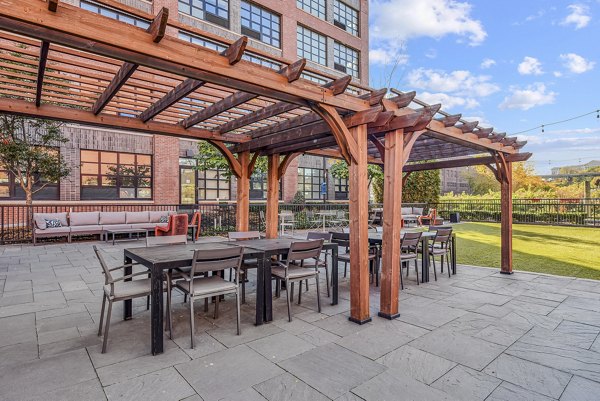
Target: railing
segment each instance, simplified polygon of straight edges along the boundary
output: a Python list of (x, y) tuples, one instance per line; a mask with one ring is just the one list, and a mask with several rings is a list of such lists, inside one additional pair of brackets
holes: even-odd
[[(600, 227), (600, 199), (513, 199), (513, 223), (519, 223), (576, 226), (591, 226)], [(497, 199), (482, 200), (444, 201), (429, 206), (437, 208), (438, 215), (448, 221), (451, 213), (459, 213), (461, 220), (483, 222), (500, 222), (501, 210), (501, 201)]]
[[(35, 205), (30, 207), (20, 204), (0, 204), (0, 244), (30, 242), (32, 238), (32, 217), (34, 213), (82, 212), (87, 211), (174, 211), (191, 214), (194, 210), (199, 210), (202, 216), (201, 225), (201, 235), (223, 235), (236, 229), (236, 214), (237, 204), (229, 203), (188, 205), (168, 204), (75, 204)], [(513, 199), (513, 222), (518, 223), (600, 227), (600, 199)], [(294, 228), (300, 230), (306, 229), (339, 228), (349, 224), (348, 203), (323, 203), (281, 204), (279, 206), (279, 213), (291, 212), (294, 222)], [(491, 222), (500, 222), (501, 210), (501, 200), (492, 199), (486, 200), (446, 201), (433, 204), (403, 204), (402, 207), (423, 207), (426, 213), (431, 206), (437, 208), (439, 216), (448, 221), (451, 213), (459, 213), (462, 221)], [(254, 203), (250, 204), (249, 229), (264, 231), (266, 205)], [(381, 208), (382, 204), (370, 204), (370, 210)]]

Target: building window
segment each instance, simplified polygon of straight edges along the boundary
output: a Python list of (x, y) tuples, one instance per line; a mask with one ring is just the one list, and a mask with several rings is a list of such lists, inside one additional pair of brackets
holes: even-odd
[(81, 150), (81, 200), (98, 199), (152, 199), (152, 157), (148, 155), (100, 151)]
[(142, 19), (115, 9), (98, 4), (94, 2), (82, 0), (80, 3), (81, 8), (107, 17), (127, 23), (141, 28), (146, 29), (150, 26), (149, 21)]
[(268, 68), (275, 70), (280, 70), (281, 68), (281, 64), (270, 60), (270, 59), (265, 58), (251, 53), (245, 52), (241, 59), (243, 59)]
[(326, 18), (326, 4), (325, 0), (297, 0), (297, 7), (319, 18), (324, 19)]
[(179, 12), (228, 28), (229, 28), (229, 0), (179, 0)]
[(359, 34), (358, 29), (359, 22), (358, 15), (358, 11), (349, 6), (344, 3), (337, 0), (334, 0), (334, 25), (356, 36)]
[(358, 78), (359, 74), (359, 56), (357, 51), (342, 44), (338, 42), (334, 42), (334, 68), (339, 71), (343, 72), (352, 76)]
[(323, 171), (322, 169), (310, 168), (298, 167), (298, 191), (302, 192), (306, 200), (314, 200), (323, 199), (323, 195), (321, 193), (321, 186), (324, 181), (325, 183)]
[(335, 200), (347, 200), (348, 198), (349, 187), (348, 180), (347, 178), (334, 178), (334, 182)]
[(243, 34), (278, 48), (281, 46), (280, 41), (280, 16), (254, 4), (243, 1), (241, 3), (241, 32)]
[[(23, 200), (27, 198), (25, 192), (20, 185), (19, 179), (13, 174), (2, 166), (0, 166), (0, 199), (5, 200)], [(58, 181), (50, 182), (42, 177), (40, 177), (39, 182), (34, 185), (33, 191), (37, 191), (33, 195), (33, 200), (59, 200), (60, 198)], [(58, 152), (58, 150), (50, 149), (51, 152)], [(40, 189), (43, 184), (45, 186)]]
[(297, 28), (297, 51), (298, 57), (307, 59), (323, 65), (327, 65), (326, 58), (327, 48), (326, 41), (326, 37), (299, 25)]
[(204, 171), (198, 171), (198, 200), (230, 200), (230, 179), (224, 174), (225, 172), (221, 170), (206, 170)]
[(214, 50), (220, 52), (224, 51), (227, 47), (225, 45), (205, 39), (199, 36), (193, 35), (180, 31), (179, 34), (179, 38), (194, 44)]

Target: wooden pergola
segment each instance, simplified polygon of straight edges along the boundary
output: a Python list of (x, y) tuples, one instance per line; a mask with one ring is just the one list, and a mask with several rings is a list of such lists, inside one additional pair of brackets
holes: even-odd
[[(512, 273), (512, 200), (511, 196), (512, 162), (527, 160), (531, 154), (518, 152), (526, 143), (442, 111), (439, 105), (427, 105), (415, 99), (415, 93), (396, 92), (386, 97), (386, 90), (376, 90), (351, 83), (351, 77), (333, 77), (307, 67), (306, 60), (289, 61), (276, 59), (281, 68), (273, 69), (242, 59), (245, 53), (267, 58), (260, 50), (248, 48), (245, 36), (234, 42), (218, 39), (227, 47), (220, 53), (164, 34), (182, 25), (169, 18), (167, 8), (154, 16), (127, 9), (152, 22), (146, 30), (52, 0), (0, 0), (0, 112), (141, 132), (208, 140), (225, 156), (237, 181), (237, 230), (248, 230), (250, 176), (258, 155), (268, 156), (266, 232), (268, 238), (277, 237), (279, 180), (294, 157), (302, 153), (344, 158), (349, 164), (351, 256), (351, 320), (360, 323), (369, 322), (368, 233), (368, 194), (367, 163), (384, 164), (384, 227), (380, 315), (391, 319), (398, 315), (402, 182), (413, 171), (485, 164), (493, 170), (502, 187), (502, 273)], [(320, 84), (304, 78), (307, 73), (325, 78), (328, 83)], [(193, 33), (211, 35), (186, 26)]]

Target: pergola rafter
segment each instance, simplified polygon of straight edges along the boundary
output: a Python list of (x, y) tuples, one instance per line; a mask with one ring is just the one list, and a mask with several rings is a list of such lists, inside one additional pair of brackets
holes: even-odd
[[(344, 158), (349, 164), (351, 259), (351, 320), (360, 323), (370, 321), (367, 228), (368, 200), (367, 163), (385, 164), (384, 224), (381, 315), (390, 318), (398, 314), (399, 229), (402, 183), (412, 171), (483, 164), (493, 169), (502, 186), (502, 273), (512, 272), (510, 235), (511, 229), (511, 163), (528, 159), (531, 154), (518, 152), (526, 143), (464, 119), (459, 114), (451, 115), (441, 110), (441, 105), (429, 105), (417, 99), (415, 93), (392, 90), (396, 95), (386, 99), (386, 89), (372, 89), (353, 83), (351, 77), (323, 74), (325, 85), (302, 78), (304, 72), (321, 73), (306, 66), (306, 60), (285, 60), (275, 57), (280, 67), (268, 68), (244, 59), (246, 51), (267, 58), (259, 49), (249, 49), (247, 37), (231, 40), (219, 39), (227, 49), (221, 53), (166, 35), (170, 26), (214, 39), (213, 35), (168, 19), (165, 11), (153, 16), (122, 6), (129, 12), (151, 21), (149, 30), (145, 30), (53, 0), (2, 0), (0, 10), (0, 112), (155, 134), (207, 140), (223, 154), (237, 180), (237, 230), (249, 229), (249, 183), (258, 155), (268, 156), (266, 232), (268, 237), (277, 237), (279, 180), (294, 158), (304, 152), (330, 157)], [(162, 327), (151, 338), (162, 346)]]

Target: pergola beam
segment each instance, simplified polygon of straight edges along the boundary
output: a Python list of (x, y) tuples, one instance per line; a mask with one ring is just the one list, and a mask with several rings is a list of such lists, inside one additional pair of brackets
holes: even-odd
[(205, 84), (205, 82), (192, 79), (186, 79), (159, 100), (151, 105), (137, 117), (144, 122), (148, 121), (190, 94)]
[(46, 41), (43, 41), (40, 48), (40, 53), (39, 57), (37, 77), (36, 84), (36, 89), (35, 104), (38, 108), (41, 104), (42, 93), (44, 78), (45, 71), (47, 62), (49, 47), (50, 43)]
[(186, 129), (230, 109), (238, 106), (257, 97), (256, 94), (239, 91), (221, 100), (186, 118), (180, 122), (180, 125)]
[[(480, 165), (486, 165), (495, 163), (494, 157), (489, 156), (487, 157), (473, 157), (453, 159), (425, 163), (411, 164), (404, 165), (403, 172), (432, 170)], [(507, 155), (505, 159), (509, 162), (519, 162), (528, 160), (533, 155), (530, 153), (519, 153), (511, 155)]]

